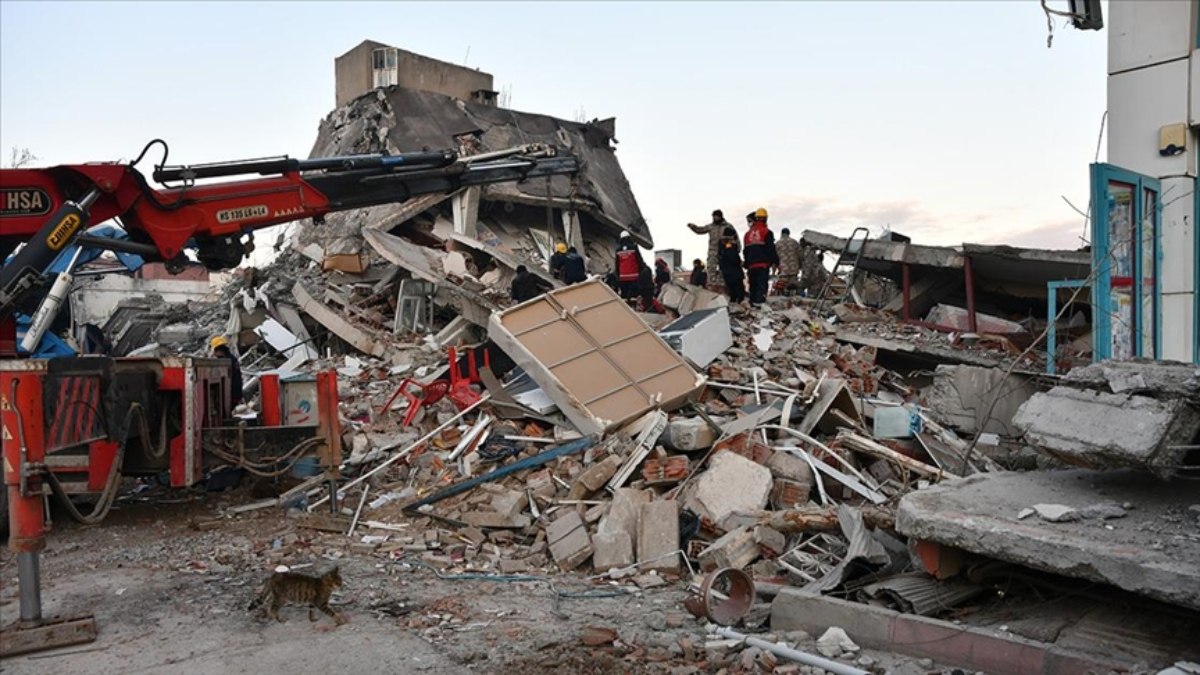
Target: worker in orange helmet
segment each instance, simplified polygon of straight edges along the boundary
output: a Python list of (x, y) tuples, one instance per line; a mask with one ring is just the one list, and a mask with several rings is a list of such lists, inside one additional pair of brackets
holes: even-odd
[(767, 226), (767, 209), (759, 208), (754, 213), (751, 225), (743, 240), (743, 255), (749, 283), (750, 304), (757, 306), (765, 302), (769, 284), (770, 269), (780, 263), (773, 234)]
[(563, 242), (559, 241), (555, 247), (555, 253), (550, 257), (549, 266), (549, 271), (554, 278), (560, 280), (564, 279), (565, 268), (568, 250), (567, 245)]
[(241, 403), (243, 395), (243, 383), (239, 359), (232, 351), (228, 339), (219, 335), (212, 338), (209, 343), (210, 350), (214, 358), (228, 359), (230, 363), (230, 408), (229, 413)]

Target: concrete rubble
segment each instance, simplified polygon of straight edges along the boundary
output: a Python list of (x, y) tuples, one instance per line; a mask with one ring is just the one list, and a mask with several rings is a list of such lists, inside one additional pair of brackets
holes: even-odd
[[(616, 160), (612, 124), (569, 122), (392, 86), (355, 99), (323, 120), (313, 156), (443, 147), (479, 154), (520, 142), (569, 140), (585, 157), (585, 180), (506, 185), (340, 214), (294, 231), (270, 266), (239, 271), (213, 302), (167, 307), (143, 299), (114, 315), (114, 335), (123, 346), (157, 341), (160, 354), (197, 351), (211, 334), (235, 335), (250, 390), (263, 372), (294, 378), (332, 367), (339, 372), (340, 423), (349, 458), (335, 487), (291, 477), (274, 481), (264, 502), (381, 566), (432, 567), (439, 575), (491, 578), (570, 576), (610, 591), (641, 595), (664, 585), (693, 591), (713, 569), (740, 569), (777, 599), (744, 621), (751, 627), (813, 632), (802, 641), (831, 659), (861, 660), (861, 648), (948, 630), (932, 616), (982, 622), (1006, 600), (1060, 593), (1065, 579), (1103, 584), (1179, 608), (1200, 611), (1200, 554), (1194, 491), (1180, 476), (1195, 471), (1200, 371), (1182, 364), (1102, 363), (1051, 376), (1037, 338), (1047, 321), (1028, 321), (1049, 280), (1086, 276), (1087, 254), (966, 245), (953, 249), (882, 240), (867, 243), (864, 270), (883, 280), (857, 295), (877, 298), (873, 306), (776, 295), (754, 310), (699, 288), (671, 281), (658, 292), (665, 315), (640, 315), (604, 283), (620, 230), (650, 246), (649, 230)], [(566, 287), (547, 271), (554, 240), (562, 238), (586, 252), (590, 280)], [(924, 646), (914, 654), (993, 672), (1021, 672), (1021, 665)], [(534, 270), (544, 293), (519, 305), (506, 292), (518, 264)], [(725, 661), (700, 639), (662, 657), (698, 668)], [(1041, 637), (1007, 637), (1003, 647), (1076, 658)], [(969, 258), (982, 296), (968, 318), (960, 282)], [(809, 230), (802, 239), (821, 250), (840, 250), (845, 240)], [(808, 601), (841, 619), (816, 627), (800, 615)], [(1121, 652), (1087, 663), (1126, 667), (1135, 658)], [(731, 672), (768, 672), (766, 655), (747, 652), (753, 667)], [(914, 268), (907, 300), (896, 299), (905, 265)], [(603, 626), (588, 633), (599, 646), (618, 643)], [(297, 550), (291, 541), (266, 557), (280, 563)], [(879, 619), (879, 630), (853, 620), (856, 610)], [(1104, 470), (1046, 470), (1062, 462)], [(1175, 650), (1163, 667), (1195, 653)], [(226, 511), (228, 519), (251, 518), (255, 512)], [(253, 402), (238, 412), (254, 420)]]
[[(1195, 528), (1185, 482), (1158, 483), (1185, 470), (1199, 426), (1196, 369), (1180, 364), (1102, 364), (1075, 368), (1062, 378), (1045, 375), (1045, 357), (1019, 332), (1038, 329), (1012, 320), (1003, 339), (964, 339), (962, 330), (903, 321), (884, 292), (877, 307), (770, 296), (767, 309), (752, 311), (705, 290), (670, 282), (659, 293), (667, 316), (638, 315), (598, 280), (565, 288), (546, 273), (546, 250), (530, 240), (523, 249), (497, 232), (520, 233), (520, 207), (496, 230), (497, 250), (454, 230), (449, 205), (429, 201), (424, 211), (403, 211), (342, 223), (336, 237), (317, 240), (307, 229), (270, 266), (239, 273), (214, 303), (165, 309), (141, 299), (147, 309), (123, 313), (124, 330), (200, 343), (207, 334), (232, 330), (249, 376), (272, 371), (295, 377), (330, 367), (338, 369), (343, 441), (348, 451), (340, 490), (303, 482), (274, 501), (303, 525), (345, 539), (348, 552), (387, 564), (430, 566), (445, 575), (565, 575), (638, 593), (676, 586), (692, 596), (706, 574), (725, 567), (743, 570), (778, 599), (758, 606), (759, 629), (808, 630), (807, 649), (847, 663), (876, 663), (859, 649), (888, 644), (850, 611), (877, 611), (889, 634), (942, 630), (941, 624), (905, 623), (905, 618), (961, 617), (987, 626), (996, 603), (1055, 591), (1064, 579), (1103, 584), (1179, 608), (1200, 609)], [(596, 345), (641, 335), (625, 380), (598, 378), (602, 365), (571, 371)], [(503, 290), (514, 264), (538, 266), (546, 294), (516, 306)], [(1040, 649), (1054, 658), (1122, 666), (1135, 657), (1122, 652), (1091, 660), (1032, 633), (1002, 648)], [(910, 654), (1005, 673), (1004, 662), (981, 659), (954, 640), (952, 649), (912, 648)], [(797, 597), (829, 604), (830, 623), (800, 619)], [(955, 312), (945, 279), (923, 286), (945, 317)], [(987, 559), (1012, 566), (1010, 576), (972, 578), (965, 570)], [(402, 387), (433, 388), (440, 381), (448, 392), (427, 402), (401, 395)], [(908, 250), (927, 266), (955, 268), (955, 255)], [(1123, 472), (1046, 471), (1062, 462)], [(679, 373), (679, 380), (647, 386), (645, 372)], [(1191, 656), (1185, 648), (1154, 655), (1166, 665)], [(601, 322), (576, 309), (613, 303)], [(605, 219), (595, 215), (585, 238), (604, 237)], [(555, 309), (521, 329), (512, 317)], [(622, 386), (645, 396), (604, 402)], [(529, 195), (483, 194), (482, 200), (533, 199)], [(568, 331), (555, 338), (551, 313)], [(1017, 576), (1029, 590), (1010, 590)]]

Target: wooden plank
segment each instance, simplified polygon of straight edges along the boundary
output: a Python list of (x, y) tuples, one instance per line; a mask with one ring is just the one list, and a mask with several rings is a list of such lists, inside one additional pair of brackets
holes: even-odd
[(97, 638), (97, 631), (94, 616), (63, 619), (53, 619), (45, 621), (36, 627), (20, 628), (14, 622), (0, 631), (0, 656), (7, 657), (50, 649), (92, 642)]

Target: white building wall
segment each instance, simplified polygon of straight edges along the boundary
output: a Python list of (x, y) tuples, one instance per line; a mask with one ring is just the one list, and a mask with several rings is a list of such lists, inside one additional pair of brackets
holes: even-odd
[[(1162, 359), (1193, 361), (1196, 278), (1196, 196), (1194, 189), (1200, 135), (1195, 125), (1200, 115), (1200, 51), (1195, 49), (1200, 0), (1110, 0), (1108, 22), (1108, 163), (1160, 179), (1162, 209), (1160, 270)], [(1161, 127), (1183, 123), (1191, 125), (1186, 153), (1165, 157), (1159, 154), (1159, 136)]]
[(91, 323), (102, 327), (118, 304), (124, 300), (158, 295), (166, 304), (181, 304), (205, 299), (211, 290), (209, 281), (166, 279), (143, 279), (117, 274), (109, 274), (101, 276), (77, 278), (70, 296), (72, 316), (76, 324)]

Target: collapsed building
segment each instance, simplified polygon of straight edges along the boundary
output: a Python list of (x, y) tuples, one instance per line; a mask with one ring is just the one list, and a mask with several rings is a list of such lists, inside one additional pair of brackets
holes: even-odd
[[(482, 87), (469, 100), (386, 81), (351, 97), (322, 122), (312, 156), (451, 148), (475, 156), (533, 142), (569, 148), (585, 165), (578, 177), (476, 188), (343, 214), (300, 227), (272, 265), (239, 271), (214, 305), (159, 311), (151, 332), (161, 350), (193, 349), (210, 333), (235, 335), (246, 372), (291, 378), (336, 369), (344, 464), (273, 481), (273, 495), (228, 508), (229, 518), (290, 512), (298, 534), (254, 552), (255, 569), (295, 563), (321, 551), (498, 580), (552, 572), (632, 593), (678, 583), (693, 594), (684, 605), (698, 620), (758, 632), (809, 631), (789, 643), (851, 668), (861, 643), (990, 673), (1147, 671), (1197, 657), (1193, 636), (1200, 627), (1200, 539), (1191, 484), (1200, 429), (1199, 370), (1186, 364), (1141, 363), (1085, 365), (1092, 314), (1084, 302), (1070, 315), (1055, 310), (1058, 289), (1089, 276), (1089, 254), (964, 245), (957, 250), (881, 239), (865, 243), (855, 267), (887, 283), (848, 279), (861, 303), (773, 295), (763, 310), (748, 310), (702, 288), (668, 282), (657, 295), (668, 315), (639, 315), (597, 278), (565, 288), (544, 269), (556, 239), (584, 251), (593, 276), (611, 269), (613, 242), (623, 230), (649, 248), (651, 235), (615, 157), (613, 121), (578, 123), (496, 107)], [(505, 289), (518, 264), (538, 273), (546, 293), (514, 304)], [(809, 230), (802, 239), (821, 250), (843, 251), (847, 240)], [(684, 651), (666, 659), (699, 668), (721, 663), (721, 657)], [(637, 649), (609, 636), (595, 643), (637, 660)], [(1048, 625), (1035, 619), (1049, 602), (1064, 608)], [(1047, 337), (1057, 332), (1071, 352), (1047, 348)], [(747, 672), (769, 671), (753, 659)]]

